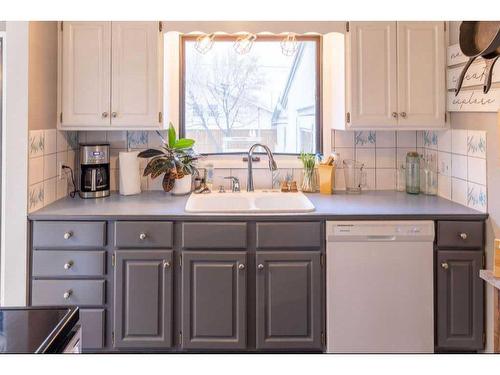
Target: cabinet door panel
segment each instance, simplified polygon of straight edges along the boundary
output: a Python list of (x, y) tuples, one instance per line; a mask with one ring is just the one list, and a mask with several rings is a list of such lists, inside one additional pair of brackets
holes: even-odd
[(437, 320), (438, 348), (445, 349), (477, 350), (483, 348), (483, 283), (479, 276), (479, 271), (482, 265), (483, 253), (476, 251), (437, 251)]
[(348, 37), (348, 59), (346, 65), (347, 71), (348, 105), (351, 115), (349, 127), (374, 127), (379, 128), (397, 126), (397, 118), (393, 117), (392, 113), (397, 111), (397, 91), (396, 22), (351, 22)]
[(322, 316), (321, 311), (321, 269), (319, 252), (301, 251), (299, 252), (258, 252), (256, 256), (257, 271), (256, 282), (256, 343), (258, 349), (297, 349), (301, 350), (316, 349), (321, 349)]
[(183, 348), (209, 349), (241, 349), (246, 347), (246, 252), (225, 252), (212, 251), (188, 252), (184, 251), (182, 255), (182, 344)]
[(160, 34), (157, 22), (112, 22), (112, 101), (111, 105), (112, 111), (111, 126), (141, 126), (152, 127), (161, 125), (159, 121), (161, 80), (160, 74), (161, 70), (160, 57)]
[(64, 22), (62, 37), (62, 91), (61, 100), (63, 116), (62, 126), (103, 126), (110, 125), (110, 86), (111, 50), (111, 22), (86, 22)]
[[(398, 39), (398, 97), (399, 125), (402, 129), (406, 126), (413, 127), (443, 127), (445, 123), (445, 102), (446, 98), (445, 75), (446, 64), (445, 59), (445, 39), (444, 22), (398, 22)], [(402, 116), (403, 111), (407, 116)]]
[(134, 347), (148, 347), (163, 348), (172, 346), (172, 292), (173, 288), (172, 273), (172, 251), (156, 251), (140, 250), (138, 251), (116, 251), (115, 283), (114, 318), (115, 347), (121, 348)]

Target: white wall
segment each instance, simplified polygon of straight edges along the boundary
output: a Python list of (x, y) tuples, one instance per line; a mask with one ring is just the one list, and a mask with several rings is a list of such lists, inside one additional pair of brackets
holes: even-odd
[[(495, 238), (500, 238), (500, 145), (500, 113), (462, 113), (451, 113), (451, 128), (458, 129), (483, 130), (487, 131), (487, 178), (488, 200), (488, 208), (489, 218), (487, 222), (486, 233), (486, 244), (487, 264), (486, 268), (492, 269), (493, 265), (493, 247)], [(493, 290), (491, 286), (488, 286), (486, 296), (486, 324), (487, 342), (486, 351), (492, 352), (493, 348), (493, 338), (494, 333), (493, 324)], [(450, 22), (450, 44), (458, 43), (459, 29), (460, 22)]]
[(2, 250), (1, 273), (1, 297), (0, 304), (7, 306), (22, 306), (26, 304), (27, 284), (26, 280), (27, 258), (27, 166), (28, 120), (28, 50), (29, 22), (6, 22), (6, 93), (6, 121), (3, 125), (2, 150), (2, 197), (1, 246)]

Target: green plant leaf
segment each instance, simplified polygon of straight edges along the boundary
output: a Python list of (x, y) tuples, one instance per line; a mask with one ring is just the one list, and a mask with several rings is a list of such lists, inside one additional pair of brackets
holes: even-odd
[(183, 139), (179, 139), (173, 146), (173, 148), (178, 149), (184, 149), (189, 148), (193, 146), (195, 142), (193, 139), (181, 138)]
[(160, 150), (152, 149), (148, 149), (143, 151), (138, 154), (138, 157), (143, 158), (150, 158), (156, 156), (163, 155), (163, 152)]
[(168, 136), (168, 141), (169, 147), (173, 148), (176, 142), (176, 132), (174, 127), (172, 123), (170, 121), (169, 125)]

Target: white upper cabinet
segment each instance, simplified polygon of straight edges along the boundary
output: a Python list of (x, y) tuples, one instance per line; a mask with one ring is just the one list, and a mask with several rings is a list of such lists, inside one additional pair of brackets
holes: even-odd
[(59, 79), (60, 83), (59, 103), (61, 115), (59, 120), (61, 129), (76, 130), (93, 129), (97, 130), (124, 129), (158, 129), (162, 127), (162, 94), (163, 72), (162, 34), (158, 22), (64, 22), (61, 26)]
[(351, 60), (347, 65), (348, 80), (346, 87), (348, 93), (347, 97), (351, 108), (347, 120), (352, 127), (369, 125), (373, 127), (393, 127), (397, 125), (397, 117), (392, 115), (397, 111), (398, 106), (397, 99), (397, 28), (395, 22), (352, 22), (349, 32), (350, 41), (347, 51)]
[(411, 127), (442, 127), (445, 121), (446, 101), (445, 72), (445, 37), (444, 22), (398, 22), (398, 98), (399, 124), (402, 128), (407, 125)]
[[(331, 57), (323, 60), (340, 68), (324, 70), (331, 73), (326, 79), (323, 92), (328, 94), (323, 103), (325, 124), (331, 123), (332, 129), (429, 129), (446, 127), (446, 107), (445, 68), (446, 43), (445, 22), (350, 22), (346, 24), (346, 32), (344, 37), (325, 37), (323, 51)], [(324, 111), (326, 106), (334, 109)], [(338, 51), (345, 51), (341, 57)]]
[(152, 22), (112, 22), (112, 84), (111, 109), (112, 117), (111, 122), (112, 126), (149, 126), (159, 122), (159, 112), (161, 112), (161, 84), (162, 80), (160, 55), (161, 45), (159, 35), (158, 23)]
[(61, 103), (62, 121), (64, 125), (75, 127), (91, 125), (92, 126), (105, 126), (110, 124), (109, 114), (110, 110), (111, 27), (111, 22), (65, 22), (62, 31), (62, 84)]

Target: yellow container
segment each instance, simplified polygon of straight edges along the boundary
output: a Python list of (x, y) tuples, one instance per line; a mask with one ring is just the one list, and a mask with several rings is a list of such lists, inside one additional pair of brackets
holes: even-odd
[(494, 277), (499, 278), (500, 278), (500, 241), (499, 239), (495, 239), (494, 244), (494, 262), (493, 269)]
[(318, 167), (319, 177), (319, 186), (321, 194), (333, 194), (334, 185), (335, 171), (335, 166), (331, 165), (320, 164)]

